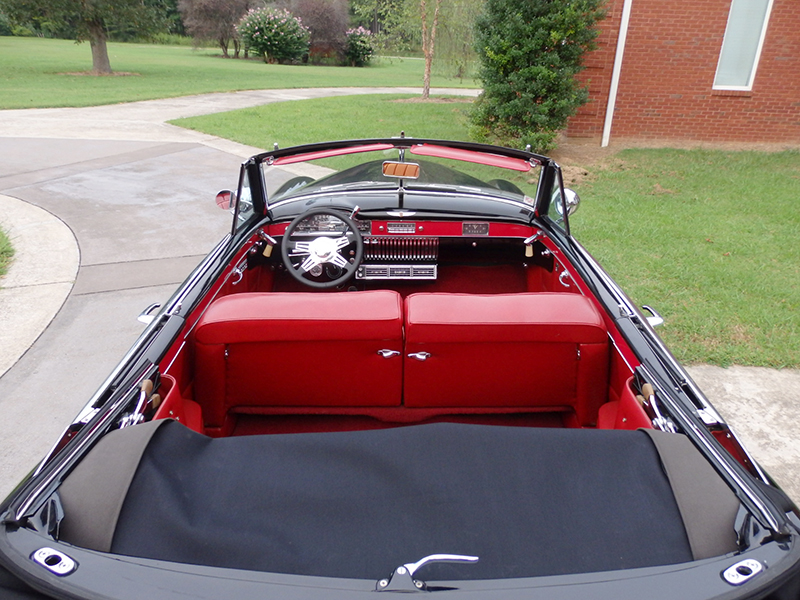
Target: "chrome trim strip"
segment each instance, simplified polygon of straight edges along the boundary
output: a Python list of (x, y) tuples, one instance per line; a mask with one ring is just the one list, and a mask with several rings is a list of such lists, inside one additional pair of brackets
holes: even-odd
[[(750, 487), (728, 463), (723, 455), (719, 451), (716, 446), (709, 442), (707, 436), (712, 436), (708, 430), (701, 430), (678, 402), (671, 401), (670, 394), (662, 387), (660, 382), (652, 374), (646, 366), (642, 364), (641, 369), (648, 375), (649, 383), (655, 387), (662, 397), (662, 402), (669, 405), (669, 410), (672, 415), (680, 417), (681, 427), (691, 429), (695, 441), (703, 446), (706, 451), (714, 457), (716, 463), (739, 488), (758, 511), (761, 517), (756, 516), (762, 525), (775, 532), (780, 531), (780, 526), (771, 511), (758, 495), (754, 494)], [(663, 402), (665, 397), (668, 402)]]
[(186, 344), (185, 337), (184, 340), (180, 345), (178, 350), (173, 358), (164, 370), (163, 373), (164, 375), (169, 374), (169, 371), (174, 363), (180, 355), (183, 349)]
[(27, 497), (15, 514), (17, 522), (27, 516), (30, 509), (39, 499), (44, 490), (61, 474), (65, 463), (69, 463), (73, 458), (80, 454), (87, 445), (92, 442), (96, 433), (111, 424), (116, 417), (119, 408), (129, 401), (132, 393), (139, 389), (142, 381), (150, 377), (157, 370), (157, 366), (151, 364), (149, 368), (144, 369), (135, 382), (121, 393), (117, 401), (112, 405), (92, 428), (64, 459), (60, 468), (55, 469), (29, 493)]
[(608, 336), (612, 344), (620, 357), (628, 368), (632, 376), (635, 371), (634, 367), (629, 363), (624, 354), (620, 349), (613, 336), (609, 332)]
[[(193, 272), (182, 287), (167, 304), (163, 310), (169, 314), (179, 314), (180, 308), (189, 292), (193, 289), (198, 280), (205, 276), (209, 268), (210, 263), (216, 260), (223, 252), (227, 247), (231, 239), (231, 235), (227, 234), (198, 266)], [(177, 311), (173, 310), (177, 307)]]
[(747, 458), (748, 460), (764, 483), (771, 485), (766, 474), (752, 455), (746, 446), (743, 444), (733, 428), (730, 424), (726, 424), (729, 433), (738, 444), (740, 448)]
[(357, 270), (356, 275), (356, 279), (361, 280), (435, 280), (438, 276), (438, 268), (436, 264), (403, 264), (394, 263), (392, 264), (362, 264)]
[(729, 425), (716, 410), (688, 373), (662, 341), (649, 322), (640, 312), (633, 303), (594, 259), (583, 246), (574, 241), (575, 248), (590, 265), (601, 278), (606, 286), (618, 300), (619, 307), (627, 312), (621, 316), (639, 320), (642, 325), (642, 333), (646, 335), (646, 339), (657, 347), (661, 354), (680, 378), (679, 384), (687, 386), (695, 396), (702, 407), (696, 410), (698, 416), (706, 426), (726, 426), (747, 456), (763, 483), (771, 485), (768, 477), (731, 429)]
[[(170, 315), (179, 314), (183, 301), (198, 280), (205, 275), (209, 267), (209, 263), (216, 259), (226, 247), (231, 237), (228, 233), (201, 263), (197, 266), (181, 289), (177, 291), (140, 335), (116, 366), (80, 411), (72, 423), (79, 422), (84, 416), (95, 411), (94, 405), (100, 398), (131, 360), (141, 349), (151, 333)], [(54, 443), (34, 471), (32, 477), (37, 477), (51, 457), (53, 452), (66, 432), (66, 428), (58, 440)]]

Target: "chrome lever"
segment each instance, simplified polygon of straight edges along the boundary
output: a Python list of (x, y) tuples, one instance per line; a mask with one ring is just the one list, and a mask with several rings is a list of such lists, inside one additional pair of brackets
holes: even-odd
[(424, 591), (428, 590), (425, 581), (413, 579), (413, 576), (418, 569), (427, 564), (432, 563), (475, 563), (479, 561), (479, 557), (475, 556), (448, 554), (434, 554), (425, 557), (414, 563), (407, 563), (397, 567), (390, 577), (378, 581), (376, 587), (376, 591), (392, 591), (401, 592)]
[(147, 325), (148, 325), (155, 319), (155, 315), (151, 314), (153, 310), (160, 308), (161, 305), (158, 303), (151, 304), (141, 312), (136, 320)]
[(643, 305), (642, 308), (650, 313), (652, 316), (646, 318), (647, 322), (654, 328), (659, 326), (664, 323), (664, 319), (655, 309), (648, 305)]
[(377, 354), (381, 355), (384, 358), (390, 358), (396, 356), (400, 356), (401, 352), (394, 350), (385, 349), (377, 350)]
[(417, 353), (412, 353), (408, 354), (408, 357), (420, 361), (424, 361), (428, 359), (431, 355), (430, 353), (426, 352), (415, 352)]
[(479, 561), (479, 557), (466, 555), (444, 554), (434, 554), (425, 557), (414, 563), (407, 563), (403, 565), (408, 571), (411, 576), (421, 567), (429, 563), (475, 563)]

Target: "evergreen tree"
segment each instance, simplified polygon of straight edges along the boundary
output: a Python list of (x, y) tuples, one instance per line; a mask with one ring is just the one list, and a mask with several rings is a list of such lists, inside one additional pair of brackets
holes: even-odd
[(565, 127), (568, 119), (588, 98), (588, 92), (574, 77), (581, 69), (584, 52), (593, 48), (597, 32), (594, 25), (605, 15), (601, 8), (603, 0), (486, 0), (484, 10), (476, 22), (476, 49), (481, 64), (479, 75), (484, 89), (472, 112), (473, 133), (477, 138), (512, 146), (530, 145), (540, 152), (550, 149), (559, 130)]

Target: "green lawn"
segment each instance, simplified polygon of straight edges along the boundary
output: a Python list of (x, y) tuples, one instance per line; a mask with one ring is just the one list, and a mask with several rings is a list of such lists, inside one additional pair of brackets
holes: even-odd
[[(222, 113), (174, 120), (172, 124), (208, 133), (264, 149), (271, 149), (276, 142), (281, 147), (338, 139), (361, 139), (399, 136), (402, 131), (409, 137), (443, 139), (468, 140), (468, 112), (471, 106), (471, 99), (460, 97), (434, 97), (432, 102), (421, 102), (418, 96), (379, 94), (282, 102)], [(363, 162), (363, 156), (352, 155), (315, 161), (321, 165), (340, 170)], [(535, 193), (535, 189), (529, 183), (527, 174), (508, 171), (502, 175), (529, 193)], [(487, 180), (499, 177), (496, 168), (470, 164), (469, 173)]]
[[(800, 154), (794, 151), (774, 154), (662, 150), (633, 150), (620, 153), (612, 166), (594, 170), (590, 179), (578, 188), (584, 202), (573, 221), (573, 231), (638, 304), (652, 304), (668, 319), (660, 332), (681, 361), (723, 364), (800, 367), (800, 212), (795, 204), (800, 196)], [(99, 78), (72, 74), (90, 69), (90, 47), (63, 40), (0, 37), (0, 108), (83, 106), (219, 91), (274, 88), (372, 86), (420, 86), (423, 61), (408, 59), (383, 60), (368, 68), (265, 65), (258, 61), (224, 60), (212, 49), (113, 43), (109, 45), (112, 68), (132, 75)], [(331, 139), (393, 136), (404, 130), (408, 136), (467, 139), (466, 111), (470, 105), (458, 102), (425, 103), (403, 102), (400, 96), (361, 96), (290, 102), (180, 121), (176, 124), (264, 148)], [(475, 87), (476, 83), (434, 77), (433, 86)]]
[[(689, 363), (732, 364), (800, 368), (800, 227), (800, 152), (775, 153), (659, 150), (630, 150), (617, 154), (611, 166), (594, 169), (589, 180), (577, 188), (584, 202), (573, 218), (573, 232), (638, 304), (650, 304), (662, 313), (668, 322), (658, 331), (679, 359)], [(263, 148), (331, 139), (397, 135), (402, 128), (410, 136), (467, 139), (466, 103), (398, 103), (398, 95), (331, 98), (272, 104), (262, 107), (176, 121), (180, 125)]]
[(649, 304), (661, 312), (667, 323), (658, 331), (679, 359), (689, 363), (733, 364), (779, 367), (800, 367), (800, 200), (800, 153), (795, 151), (778, 153), (660, 150), (631, 150), (620, 152), (614, 165), (595, 173), (589, 182), (578, 187), (584, 203), (573, 219), (573, 232), (638, 304)]
[(6, 274), (9, 265), (13, 257), (14, 251), (9, 239), (4, 231), (0, 228), (0, 277)]
[[(223, 91), (309, 87), (422, 86), (423, 61), (403, 58), (377, 59), (370, 67), (362, 68), (298, 65), (266, 65), (262, 61), (223, 59), (217, 50), (209, 48), (194, 50), (190, 47), (138, 44), (108, 43), (112, 70), (131, 74), (106, 77), (96, 77), (79, 74), (91, 70), (91, 53), (88, 43), (78, 44), (65, 40), (13, 37), (0, 37), (0, 109), (42, 107), (86, 106)], [(431, 85), (451, 87), (477, 87), (474, 81), (448, 79), (434, 74)]]
[(467, 112), (471, 106), (469, 98), (440, 98), (433, 102), (420, 102), (408, 95), (382, 95), (349, 96), (276, 103), (217, 114), (174, 120), (173, 124), (234, 140), (253, 146), (270, 150), (276, 141), (281, 147), (337, 139), (354, 139), (398, 136), (402, 130), (407, 136), (467, 140)]

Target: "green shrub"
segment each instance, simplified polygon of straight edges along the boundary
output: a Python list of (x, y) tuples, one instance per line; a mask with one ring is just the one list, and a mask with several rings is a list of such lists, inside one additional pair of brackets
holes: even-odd
[(348, 64), (355, 67), (359, 67), (367, 65), (374, 53), (373, 42), (373, 37), (370, 30), (360, 27), (346, 31), (346, 40), (345, 57)]
[(0, 277), (6, 274), (11, 263), (14, 253), (14, 249), (6, 233), (0, 228)]
[(12, 26), (8, 18), (4, 12), (0, 11), (0, 36), (10, 36), (14, 33), (12, 31)]
[(215, 47), (215, 44), (211, 42), (199, 42), (188, 36), (172, 33), (160, 32), (149, 36), (146, 40), (142, 40), (143, 43), (150, 43), (158, 45), (180, 46), (189, 47)]
[(19, 37), (33, 37), (37, 34), (30, 28), (26, 26), (22, 25), (13, 25), (11, 31), (11, 35)]
[(308, 29), (302, 23), (300, 19), (295, 17), (287, 10), (269, 8), (252, 9), (239, 21), (236, 28), (247, 49), (263, 57), (265, 62), (290, 62), (298, 59), (308, 52), (310, 34)]
[(597, 32), (595, 25), (604, 15), (601, 7), (603, 0), (486, 0), (484, 10), (476, 22), (476, 47), (481, 65), (478, 77), (482, 81), (484, 91), (474, 106), (471, 116), (473, 135), (479, 139), (514, 147), (530, 144), (535, 151), (544, 152), (552, 148), (557, 135), (577, 109), (588, 100), (588, 93), (574, 77), (582, 68), (582, 58), (585, 52), (593, 48)]

